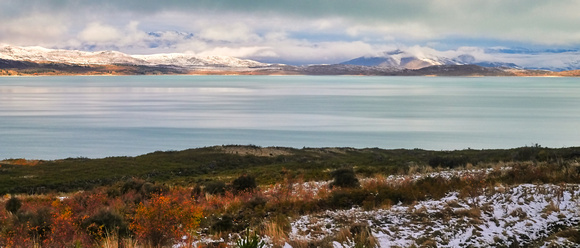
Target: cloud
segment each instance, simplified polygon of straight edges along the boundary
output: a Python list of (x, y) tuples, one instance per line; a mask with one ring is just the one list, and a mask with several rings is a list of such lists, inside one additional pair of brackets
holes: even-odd
[(258, 42), (262, 39), (251, 30), (248, 26), (241, 23), (234, 23), (229, 25), (221, 25), (204, 27), (199, 33), (198, 36), (203, 39), (214, 41), (227, 42), (243, 42), (254, 41)]
[(287, 61), (292, 61), (297, 64), (313, 64), (318, 63), (329, 64), (341, 62), (357, 57), (375, 53), (378, 51), (383, 51), (386, 49), (391, 49), (394, 47), (380, 46), (374, 46), (361, 41), (349, 42), (344, 42), (340, 41), (334, 42), (321, 42), (313, 43), (301, 40), (290, 40), (292, 39), (281, 42), (277, 42), (270, 44), (270, 56), (266, 57), (259, 54), (255, 54), (247, 57), (262, 60), (266, 60), (274, 54), (276, 58), (282, 58)]
[(207, 50), (197, 54), (198, 55), (203, 56), (220, 55), (227, 56), (231, 56), (243, 58), (250, 57), (277, 57), (278, 55), (269, 47), (241, 47), (237, 48), (223, 47), (215, 47), (215, 48)]
[[(35, 14), (28, 16), (20, 16), (13, 19), (4, 20), (0, 25), (0, 42), (9, 43), (15, 43), (25, 45), (38, 45), (51, 44), (53, 40), (57, 40), (66, 35), (68, 30), (68, 26), (61, 16), (54, 16), (42, 14)], [(48, 22), (51, 25), (47, 25)]]
[(336, 62), (345, 57), (369, 54), (385, 47), (408, 46), (437, 43), (455, 48), (468, 45), (464, 43), (478, 40), (500, 45), (519, 44), (534, 46), (580, 46), (579, 14), (580, 1), (565, 0), (561, 1), (527, 0), (500, 1), (478, 0), (392, 0), (388, 1), (368, 0), (304, 0), (282, 1), (258, 0), (247, 2), (236, 0), (175, 0), (165, 1), (143, 0), (97, 0), (89, 1), (67, 0), (23, 0), (19, 1), (0, 1), (0, 42), (18, 45), (39, 45), (83, 49), (115, 49), (131, 53), (149, 53), (160, 52), (231, 53), (256, 58), (279, 58), (284, 61), (323, 62)]
[(114, 27), (102, 24), (98, 22), (91, 23), (79, 34), (79, 38), (83, 41), (90, 43), (99, 43), (115, 41), (119, 40), (122, 36), (120, 31)]

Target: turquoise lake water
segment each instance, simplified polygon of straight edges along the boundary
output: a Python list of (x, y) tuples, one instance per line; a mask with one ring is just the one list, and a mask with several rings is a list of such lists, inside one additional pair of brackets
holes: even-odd
[(174, 150), (226, 144), (251, 144), (263, 146), (312, 147), (347, 147), (416, 148), (437, 150), (507, 148), (535, 145), (554, 147), (580, 146), (580, 78), (529, 78), (493, 77), (487, 78), (403, 77), (290, 76), (104, 76), (100, 77), (0, 77), (0, 158), (54, 159), (72, 157), (132, 156), (160, 150)]

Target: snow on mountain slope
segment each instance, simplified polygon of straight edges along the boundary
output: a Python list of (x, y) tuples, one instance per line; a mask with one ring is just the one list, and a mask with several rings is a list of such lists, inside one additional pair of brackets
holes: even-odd
[(343, 64), (402, 68), (411, 69), (418, 69), (424, 67), (435, 65), (465, 65), (472, 64), (487, 67), (506, 67), (520, 69), (538, 69), (555, 71), (574, 70), (580, 69), (580, 51), (576, 50), (565, 50), (561, 51), (543, 50), (536, 51), (530, 50), (523, 50), (519, 52), (514, 52), (508, 49), (487, 49), (472, 47), (461, 47), (455, 50), (440, 51), (427, 47), (415, 46), (382, 53), (377, 56), (366, 56), (340, 63)]
[(251, 60), (245, 60), (232, 57), (228, 56), (198, 56), (191, 54), (172, 53), (170, 54), (164, 54), (142, 55), (133, 55), (132, 57), (139, 59), (151, 64), (158, 65), (173, 65), (185, 67), (192, 66), (214, 66), (237, 67), (261, 67), (269, 65)]
[(130, 55), (115, 51), (109, 51), (89, 52), (74, 50), (49, 49), (41, 47), (22, 47), (6, 45), (0, 45), (0, 59), (37, 62), (50, 62), (76, 64), (92, 64), (96, 65), (111, 64), (148, 65), (152, 66), (159, 65), (186, 67), (205, 66), (230, 67), (259, 67), (269, 65), (260, 62), (249, 60), (245, 60), (227, 56), (197, 56), (193, 54), (178, 54), (180, 53), (168, 54), (138, 55)]
[(430, 51), (425, 49), (421, 51), (415, 48), (413, 48), (404, 51), (399, 49), (383, 53), (383, 55), (374, 57), (360, 57), (340, 64), (364, 65), (368, 66), (391, 67), (395, 67), (407, 69), (418, 69), (430, 66), (439, 65), (458, 65), (465, 64), (457, 60), (451, 59), (437, 55), (435, 50)]
[(61, 50), (49, 49), (41, 47), (23, 47), (4, 45), (0, 45), (0, 58), (2, 59), (22, 61), (43, 62), (72, 63), (70, 64), (143, 64), (143, 62), (128, 55), (119, 52), (111, 51), (88, 52), (73, 50)]

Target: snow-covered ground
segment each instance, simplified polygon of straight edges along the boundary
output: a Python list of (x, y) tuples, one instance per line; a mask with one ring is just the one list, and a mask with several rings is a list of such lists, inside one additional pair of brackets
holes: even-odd
[[(292, 231), (288, 238), (295, 240), (320, 240), (338, 233), (341, 229), (360, 224), (369, 226), (380, 247), (408, 247), (413, 245), (434, 244), (438, 247), (487, 247), (493, 245), (532, 244), (547, 237), (561, 227), (577, 225), (580, 220), (580, 190), (578, 185), (533, 185), (527, 184), (514, 187), (497, 187), (495, 193), (472, 198), (459, 198), (457, 192), (452, 192), (442, 199), (422, 201), (410, 206), (396, 205), (388, 209), (365, 211), (359, 207), (348, 210), (330, 211), (317, 214), (303, 216), (292, 222)], [(351, 247), (353, 243), (344, 243), (334, 242), (335, 247)], [(558, 239), (553, 242), (564, 242), (566, 240)]]
[[(273, 242), (273, 237), (262, 237), (268, 243), (267, 247), (302, 247), (307, 244), (331, 244), (336, 248), (356, 247), (353, 227), (362, 227), (370, 232), (376, 245), (380, 247), (499, 247), (508, 247), (513, 244), (537, 247), (580, 247), (566, 238), (553, 235), (561, 230), (576, 227), (580, 224), (580, 184), (525, 184), (513, 186), (497, 184), (494, 188), (480, 191), (481, 195), (461, 197), (460, 192), (448, 192), (444, 198), (419, 201), (410, 205), (398, 204), (371, 210), (356, 207), (346, 210), (331, 210), (297, 217), (290, 221), (291, 231), (283, 242)], [(490, 168), (445, 170), (434, 172), (359, 179), (363, 187), (375, 184), (390, 185), (394, 186), (428, 177), (438, 177), (446, 179), (472, 177), (484, 178), (492, 172), (504, 173), (512, 168), (508, 164), (502, 167)], [(278, 197), (284, 191), (288, 198), (300, 199), (312, 199), (328, 197), (332, 190), (329, 186), (329, 181), (282, 184), (291, 186), (274, 185), (264, 189), (263, 194), (267, 197)], [(212, 241), (208, 239), (201, 243)]]

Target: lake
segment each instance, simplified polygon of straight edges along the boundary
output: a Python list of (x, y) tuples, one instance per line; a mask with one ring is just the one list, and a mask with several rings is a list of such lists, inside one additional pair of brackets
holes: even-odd
[(56, 159), (71, 157), (83, 157), (132, 156), (160, 150), (178, 150), (198, 147), (231, 144), (252, 144), (262, 146), (313, 147), (346, 147), (415, 148), (439, 150), (509, 148), (539, 144), (550, 147), (580, 146), (580, 78), (526, 78), (504, 77), (471, 78), (455, 77), (374, 77), (340, 76), (77, 76), (73, 77), (0, 77), (0, 158)]

